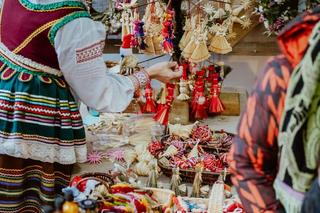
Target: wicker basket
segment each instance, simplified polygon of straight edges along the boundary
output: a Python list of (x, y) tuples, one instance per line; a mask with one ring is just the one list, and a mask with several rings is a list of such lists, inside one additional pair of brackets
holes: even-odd
[[(218, 153), (225, 153), (229, 152), (230, 148), (216, 148), (212, 146), (206, 145), (200, 145), (205, 152), (213, 154)], [(234, 134), (227, 132), (220, 130), (222, 131), (216, 131), (216, 133), (225, 133), (229, 136), (233, 138), (234, 136)]]
[[(193, 183), (195, 176), (196, 173), (195, 170), (187, 169), (181, 169), (179, 170), (180, 176), (183, 182), (192, 183)], [(203, 171), (205, 172), (202, 172), (202, 183), (206, 185), (206, 184), (211, 185), (217, 180), (220, 174), (221, 173), (215, 173), (207, 171)], [(170, 178), (172, 177), (172, 167), (168, 167), (163, 165), (159, 162), (158, 163), (159, 167), (160, 167), (163, 174)], [(230, 184), (230, 173), (227, 172), (226, 177), (225, 183)]]
[(78, 182), (78, 186), (79, 185), (81, 181), (82, 182), (86, 180), (95, 180), (100, 182), (106, 186), (108, 188), (112, 185), (114, 184), (113, 178), (108, 174), (104, 173), (95, 172), (93, 173), (85, 173), (79, 176), (83, 178), (82, 180)]

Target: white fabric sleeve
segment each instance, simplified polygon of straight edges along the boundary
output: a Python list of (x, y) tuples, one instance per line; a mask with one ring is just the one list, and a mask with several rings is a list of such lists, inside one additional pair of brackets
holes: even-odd
[(67, 24), (59, 30), (55, 38), (55, 47), (58, 57), (60, 68), (63, 73), (65, 79), (77, 97), (86, 105), (101, 112), (120, 112), (126, 109), (133, 97), (135, 86), (130, 78), (128, 77), (112, 74), (106, 72), (107, 69), (102, 56), (102, 50), (104, 46), (105, 36), (105, 29), (103, 25), (88, 18), (79, 18)]

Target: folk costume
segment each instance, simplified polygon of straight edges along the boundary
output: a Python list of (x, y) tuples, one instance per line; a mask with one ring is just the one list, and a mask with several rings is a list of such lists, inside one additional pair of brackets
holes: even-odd
[(69, 182), (72, 166), (75, 162), (85, 162), (87, 157), (84, 129), (78, 106), (79, 99), (89, 107), (103, 112), (119, 112), (125, 109), (132, 99), (135, 90), (149, 81), (146, 71), (140, 71), (129, 77), (107, 74), (102, 54), (105, 37), (105, 29), (103, 25), (95, 22), (91, 19), (86, 7), (81, 1), (71, 0), (66, 1), (56, 0), (5, 0), (1, 2), (2, 8), (1, 16), (0, 43), (0, 193), (0, 212), (40, 212), (39, 207), (44, 204), (51, 203), (55, 197)]
[(310, 190), (312, 182), (317, 176), (315, 159), (319, 157), (319, 126), (315, 124), (319, 123), (319, 94), (319, 51), (320, 7), (316, 8), (301, 15), (288, 24), (278, 36), (278, 42), (283, 54), (275, 57), (268, 62), (264, 70), (259, 76), (252, 92), (248, 99), (247, 105), (241, 117), (238, 128), (238, 134), (230, 151), (230, 168), (233, 175), (232, 180), (234, 185), (237, 189), (241, 200), (246, 212), (268, 212), (276, 213), (285, 211), (290, 213), (301, 212), (301, 207), (305, 193)]

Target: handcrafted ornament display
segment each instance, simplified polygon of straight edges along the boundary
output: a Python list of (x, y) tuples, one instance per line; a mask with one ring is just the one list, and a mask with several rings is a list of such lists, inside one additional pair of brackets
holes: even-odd
[(163, 52), (167, 54), (173, 54), (173, 48), (174, 30), (174, 24), (173, 20), (174, 16), (174, 11), (169, 9), (168, 8), (164, 14), (164, 19), (162, 23), (162, 31), (161, 33), (164, 40), (163, 39), (162, 46)]
[(166, 101), (165, 105), (161, 107), (155, 115), (153, 119), (163, 125), (168, 125), (170, 109), (172, 105), (172, 103), (174, 99), (174, 93), (175, 85), (173, 84), (168, 83), (166, 86), (167, 92)]
[[(63, 191), (65, 194), (69, 194), (74, 198), (74, 202), (67, 201), (63, 204), (64, 210), (70, 210), (70, 208), (65, 208), (66, 202), (69, 206), (71, 202), (74, 206), (72, 212), (140, 212), (157, 212), (160, 206), (163, 211), (166, 212), (167, 204), (159, 201), (165, 200), (167, 203), (169, 199), (170, 200), (173, 193), (170, 191), (166, 193), (171, 194), (171, 196), (166, 199), (161, 200), (161, 196), (157, 196), (157, 192), (159, 195), (159, 190), (152, 188), (144, 188), (135, 186), (131, 184), (122, 182), (114, 184), (109, 187), (103, 186), (105, 184), (94, 179), (92, 181), (89, 176), (89, 180), (86, 181), (86, 185), (83, 192), (79, 190), (79, 186), (75, 186), (64, 188)], [(85, 204), (94, 203), (93, 208)], [(65, 212), (70, 212), (72, 211), (62, 211)]]
[(194, 90), (193, 92), (194, 96), (193, 96), (191, 108), (192, 110), (192, 114), (195, 119), (204, 119), (208, 117), (206, 109), (207, 107), (207, 100), (205, 96), (205, 85), (204, 80), (206, 72), (204, 68), (196, 73), (197, 78), (195, 84)]
[(155, 160), (151, 163), (153, 164), (151, 168), (152, 168), (151, 172), (149, 172), (149, 175), (146, 186), (149, 187), (157, 188), (158, 184), (157, 185), (158, 179), (158, 168), (157, 161)]
[(232, 4), (230, 0), (225, 0), (224, 3), (209, 2), (201, 6), (203, 12), (199, 14), (199, 10), (192, 10), (190, 15), (186, 19), (184, 30), (185, 31), (180, 41), (179, 46), (182, 51), (182, 56), (194, 63), (198, 63), (207, 60), (210, 56), (209, 51), (219, 54), (226, 54), (232, 51), (232, 47), (229, 41), (237, 36), (233, 29), (236, 22), (241, 25), (242, 29), (246, 29), (250, 27), (251, 23), (252, 5), (250, 0), (241, 1), (239, 4)]
[(175, 124), (173, 125), (169, 124), (169, 131), (171, 135), (181, 137), (179, 138), (185, 139), (189, 138), (191, 134), (196, 123), (194, 124), (187, 125)]
[(214, 73), (213, 76), (213, 78), (211, 86), (210, 94), (211, 98), (209, 108), (209, 112), (212, 113), (220, 113), (224, 111), (224, 107), (221, 101), (219, 96), (220, 94), (221, 88), (219, 80), (219, 73)]
[(102, 152), (96, 151), (94, 151), (88, 154), (88, 162), (91, 164), (98, 164), (102, 163), (103, 157), (104, 159), (104, 154)]
[(194, 38), (195, 48), (189, 59), (189, 61), (193, 63), (198, 63), (207, 60), (211, 56), (208, 50), (206, 42), (207, 40), (207, 35), (208, 33), (206, 29), (205, 28), (205, 21), (202, 25), (200, 29), (200, 33)]
[(145, 90), (145, 96), (146, 102), (144, 106), (143, 107), (142, 112), (145, 113), (155, 113), (156, 111), (156, 105), (154, 100), (153, 99), (153, 90), (151, 86), (150, 82), (149, 82), (146, 87)]
[(122, 15), (115, 10), (115, 6), (113, 1), (108, 1), (108, 4), (104, 11), (99, 10), (98, 12), (94, 7), (93, 8), (92, 1), (89, 1), (88, 6), (90, 7), (89, 10), (91, 16), (94, 21), (99, 21), (103, 24), (104, 24), (106, 31), (107, 34), (116, 34), (120, 33), (121, 29), (121, 22), (120, 20)]
[[(213, 37), (211, 38), (211, 42), (209, 47), (208, 49), (213, 52), (215, 53), (222, 54), (226, 54), (232, 51), (232, 48), (226, 37), (227, 35), (228, 26), (227, 26), (224, 21), (223, 25), (217, 24), (213, 27), (215, 33)], [(213, 32), (212, 30), (211, 32)]]
[(164, 84), (162, 84), (162, 87), (158, 95), (157, 102), (157, 110), (158, 112), (165, 106), (166, 102), (166, 98), (168, 94), (167, 86)]
[(133, 24), (134, 25), (133, 32), (134, 37), (131, 42), (132, 42), (132, 46), (135, 47), (141, 51), (145, 50), (146, 46), (145, 41), (144, 26), (144, 22), (139, 19), (139, 14), (136, 12), (135, 12)]
[(105, 155), (106, 155), (106, 159), (107, 158), (112, 162), (124, 162), (125, 160), (125, 153), (126, 153), (124, 149), (122, 148), (114, 148), (116, 149), (111, 149), (107, 151)]
[[(129, 34), (132, 34), (132, 26), (130, 26), (132, 13), (131, 14), (130, 10), (123, 10), (122, 14), (121, 15), (122, 31), (121, 29), (122, 41), (124, 41), (124, 37)], [(130, 41), (131, 43), (131, 38)]]
[(195, 140), (199, 140), (199, 143), (202, 144), (206, 143), (210, 141), (211, 141), (213, 135), (212, 131), (209, 127), (208, 125), (195, 125), (191, 133), (191, 137)]
[(218, 180), (214, 183), (209, 199), (208, 210), (208, 212), (216, 213), (220, 213), (223, 212), (224, 198), (225, 200), (224, 189), (224, 183), (221, 175)]
[(128, 34), (124, 36), (123, 35), (123, 40), (122, 45), (120, 49), (120, 54), (122, 58), (119, 64), (120, 64), (120, 74), (126, 75), (130, 75), (133, 74), (133, 73), (137, 67), (138, 62), (137, 58), (134, 55), (133, 56), (131, 43), (133, 36), (132, 34)]
[(170, 183), (170, 189), (175, 192), (176, 195), (179, 195), (180, 193), (179, 187), (181, 184), (181, 180), (182, 182), (180, 175), (179, 168), (172, 168), (172, 177)]
[(180, 40), (179, 45), (180, 49), (182, 49), (183, 50), (189, 42), (191, 38), (192, 34), (192, 30), (191, 19), (188, 17), (186, 17), (184, 28), (183, 27), (184, 33), (181, 39)]
[(145, 54), (158, 55), (163, 54), (162, 50), (161, 43), (163, 40), (162, 33), (161, 35), (162, 27), (161, 22), (164, 11), (164, 7), (161, 2), (157, 1), (151, 0), (147, 6), (145, 12), (144, 19), (143, 17), (145, 24), (144, 28), (145, 30), (145, 39), (146, 47), (144, 51)]
[(189, 94), (188, 85), (188, 74), (190, 71), (190, 66), (188, 62), (183, 62), (179, 68), (180, 69), (182, 70), (182, 75), (180, 79), (179, 86), (179, 90), (180, 94), (178, 95), (177, 99), (183, 101), (189, 100), (190, 98), (188, 92)]
[(161, 142), (157, 140), (153, 140), (150, 144), (149, 142), (148, 148), (148, 152), (149, 150), (150, 154), (156, 157), (158, 157), (160, 153), (161, 153), (164, 148), (164, 146)]
[(200, 166), (197, 166), (195, 170), (196, 170), (196, 173), (192, 187), (192, 190), (191, 197), (194, 197), (199, 198), (200, 196), (200, 190), (202, 182), (202, 177), (203, 167), (199, 165)]

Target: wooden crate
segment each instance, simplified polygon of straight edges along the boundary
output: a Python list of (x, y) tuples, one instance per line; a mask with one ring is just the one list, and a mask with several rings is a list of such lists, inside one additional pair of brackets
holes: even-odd
[(239, 93), (227, 92), (221, 92), (220, 97), (220, 98), (222, 102), (225, 107), (225, 111), (221, 113), (221, 115), (230, 116), (239, 116), (240, 114), (240, 95)]

